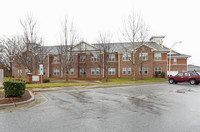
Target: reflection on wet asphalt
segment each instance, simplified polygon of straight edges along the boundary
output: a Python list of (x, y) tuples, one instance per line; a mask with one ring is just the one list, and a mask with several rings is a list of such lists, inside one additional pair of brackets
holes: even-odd
[(89, 90), (70, 92), (47, 92), (42, 94), (48, 98), (48, 102), (40, 106), (20, 111), (16, 111), (9, 113), (0, 113), (0, 130), (7, 132), (17, 131), (18, 132), (25, 131), (33, 132), (37, 131), (52, 132), (56, 131), (57, 132), (75, 131), (79, 132), (119, 132), (123, 131), (128, 132), (187, 132), (193, 131), (194, 132), (200, 132), (200, 85), (193, 85), (186, 84), (170, 85), (167, 83), (161, 83), (157, 84), (151, 84), (147, 85), (143, 84), (123, 87), (91, 89)]

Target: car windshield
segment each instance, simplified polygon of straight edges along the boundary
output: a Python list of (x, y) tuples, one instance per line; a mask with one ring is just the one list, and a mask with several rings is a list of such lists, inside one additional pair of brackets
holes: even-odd
[(191, 73), (195, 76), (200, 76), (200, 74), (196, 72), (193, 72)]

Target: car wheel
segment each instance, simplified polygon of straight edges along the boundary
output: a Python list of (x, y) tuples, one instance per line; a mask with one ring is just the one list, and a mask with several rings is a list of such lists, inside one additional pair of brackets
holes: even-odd
[(173, 79), (169, 79), (169, 83), (172, 84), (174, 83), (174, 80)]
[(196, 84), (196, 80), (194, 79), (192, 79), (189, 81), (191, 85), (192, 85)]

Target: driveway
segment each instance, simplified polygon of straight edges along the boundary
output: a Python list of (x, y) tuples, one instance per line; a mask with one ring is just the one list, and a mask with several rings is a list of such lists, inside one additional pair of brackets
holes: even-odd
[(167, 132), (200, 132), (200, 85), (193, 86), (188, 84), (171, 85), (167, 83), (159, 83), (157, 84), (139, 84), (132, 86), (128, 86), (108, 88), (101, 88), (71, 92), (63, 91), (46, 92), (40, 93), (48, 98), (48, 102), (42, 105), (18, 111), (8, 112), (0, 112), (0, 130), (4, 132), (40, 132), (106, 132), (160, 132), (158, 131)]

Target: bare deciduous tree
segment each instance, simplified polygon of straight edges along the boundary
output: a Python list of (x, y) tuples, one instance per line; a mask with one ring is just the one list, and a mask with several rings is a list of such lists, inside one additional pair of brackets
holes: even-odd
[(64, 73), (66, 76), (66, 80), (68, 83), (68, 75), (70, 68), (71, 70), (73, 59), (73, 53), (72, 49), (75, 44), (75, 42), (76, 44), (79, 38), (77, 37), (79, 37), (77, 31), (75, 30), (73, 22), (69, 22), (68, 18), (66, 16), (62, 25), (62, 33), (61, 42), (61, 46), (58, 46), (58, 50), (57, 48), (59, 54), (61, 67), (62, 74), (62, 78), (64, 78)]
[(97, 40), (97, 47), (98, 47), (100, 51), (100, 55), (101, 54), (103, 55), (102, 60), (98, 62), (99, 67), (105, 71), (105, 73), (106, 83), (108, 80), (108, 69), (110, 65), (109, 58), (109, 54), (111, 46), (110, 44), (112, 39), (112, 36), (109, 34), (107, 34), (99, 33), (99, 38)]
[[(123, 37), (124, 37), (125, 40), (131, 43), (131, 49), (127, 49), (127, 47), (122, 44), (122, 47), (123, 45), (125, 51), (127, 52), (128, 51), (130, 52), (131, 50), (131, 56), (129, 61), (131, 61), (133, 73), (133, 75), (132, 79), (135, 80), (135, 65), (136, 67), (135, 60), (135, 55), (136, 51), (135, 50), (136, 46), (136, 42), (141, 42), (143, 44), (145, 39), (147, 38), (147, 34), (148, 28), (143, 21), (140, 16), (140, 15), (133, 13), (132, 14), (128, 16), (126, 20), (124, 22), (124, 28), (122, 32), (121, 32)], [(128, 48), (130, 48), (129, 46)]]
[(12, 73), (12, 66), (14, 57), (13, 59), (13, 57), (17, 55), (19, 53), (18, 49), (18, 45), (19, 41), (18, 37), (14, 36), (10, 37), (12, 38), (2, 38), (0, 41), (0, 42), (2, 46), (1, 50), (2, 52), (2, 62), (4, 66), (8, 69), (9, 75), (10, 77)]
[(23, 21), (21, 18), (20, 23), (23, 29), (23, 42), (25, 46), (25, 51), (27, 51), (23, 53), (23, 57), (22, 62), (25, 67), (29, 70), (29, 72), (33, 73), (35, 70), (35, 74), (36, 74), (39, 66), (38, 56), (38, 52), (40, 52), (40, 50), (37, 50), (41, 48), (42, 40), (42, 38), (38, 36), (37, 22), (33, 17), (32, 15), (27, 15)]

